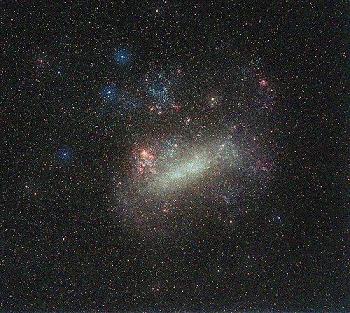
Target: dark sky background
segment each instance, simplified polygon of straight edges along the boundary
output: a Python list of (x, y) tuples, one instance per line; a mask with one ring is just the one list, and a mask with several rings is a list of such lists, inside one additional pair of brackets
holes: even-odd
[[(0, 270), (1, 274), (0, 306), (3, 311), (143, 311), (195, 311), (208, 312), (230, 310), (346, 312), (350, 312), (349, 271), (349, 189), (348, 104), (345, 97), (349, 54), (347, 24), (349, 9), (345, 1), (160, 1), (2, 1), (2, 27), (1, 98), (0, 118), (3, 161)], [(198, 217), (200, 228), (195, 222), (202, 199), (187, 195), (183, 210), (190, 204), (194, 213), (186, 219), (190, 226), (178, 226), (181, 214), (168, 222), (180, 232), (169, 233), (163, 228), (157, 237), (137, 227), (134, 223), (115, 216), (111, 207), (116, 206), (115, 181), (129, 175), (130, 153), (135, 141), (158, 139), (170, 133), (189, 138), (201, 128), (215, 136), (216, 129), (234, 121), (238, 124), (250, 124), (250, 134), (259, 133), (258, 140), (274, 161), (268, 164), (269, 180), (257, 180), (251, 185), (242, 178), (242, 193), (224, 208), (231, 213), (239, 207), (250, 208), (235, 216), (233, 226), (224, 226), (222, 208), (216, 201), (206, 206), (211, 217)], [(165, 73), (172, 94), (162, 93), (162, 98), (154, 100), (147, 93), (146, 75), (155, 81), (160, 72)], [(204, 108), (213, 89), (221, 105), (210, 112)], [(239, 98), (244, 104), (233, 116), (231, 103), (237, 103)], [(181, 104), (181, 111), (169, 113), (175, 102)], [(186, 128), (180, 123), (188, 119), (194, 122)], [(222, 196), (218, 188), (213, 191), (216, 198)], [(240, 140), (249, 146), (245, 133)], [(147, 112), (151, 106), (160, 114)], [(272, 141), (274, 149), (262, 143)], [(270, 105), (264, 112), (260, 104)], [(267, 188), (258, 188), (263, 181)]]

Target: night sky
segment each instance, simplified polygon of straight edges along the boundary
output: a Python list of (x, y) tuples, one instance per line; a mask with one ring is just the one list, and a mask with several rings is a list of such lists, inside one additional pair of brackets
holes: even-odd
[(1, 72), (2, 191), (0, 273), (0, 307), (3, 311), (68, 312), (350, 312), (349, 241), (349, 111), (346, 93), (349, 50), (346, 18), (350, 13), (345, 1), (215, 1), (146, 0), (140, 1), (2, 1)]

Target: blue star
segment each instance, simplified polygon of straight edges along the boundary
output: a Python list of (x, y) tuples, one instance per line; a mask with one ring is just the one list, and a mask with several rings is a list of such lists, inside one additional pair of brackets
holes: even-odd
[(60, 162), (67, 163), (68, 163), (72, 160), (73, 156), (73, 152), (71, 148), (69, 147), (63, 147), (57, 150), (57, 156)]
[(282, 217), (277, 215), (278, 216), (273, 217), (273, 219), (276, 223), (281, 224), (282, 222)]
[(62, 76), (63, 74), (63, 70), (60, 66), (57, 70), (57, 72), (56, 72), (58, 76)]
[(131, 59), (131, 57), (130, 53), (127, 49), (123, 48), (116, 50), (115, 55), (114, 53), (114, 58), (117, 64), (120, 65), (125, 65), (129, 63)]
[(101, 95), (103, 99), (111, 102), (116, 100), (117, 98), (117, 89), (115, 85), (114, 84), (110, 84), (105, 86), (104, 86), (101, 92)]

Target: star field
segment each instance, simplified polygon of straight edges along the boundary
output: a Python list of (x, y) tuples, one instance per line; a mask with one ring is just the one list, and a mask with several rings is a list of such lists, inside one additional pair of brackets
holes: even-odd
[(0, 309), (5, 312), (350, 312), (349, 273), (349, 193), (348, 104), (346, 100), (348, 59), (346, 21), (347, 4), (341, 1), (323, 4), (312, 1), (290, 2), (190, 1), (156, 0), (152, 1), (61, 1), (16, 1), (3, 3), (2, 40), (3, 61), (1, 66), (2, 100), (0, 115), (3, 143), (2, 216), (0, 220), (3, 247), (0, 257), (1, 288)]

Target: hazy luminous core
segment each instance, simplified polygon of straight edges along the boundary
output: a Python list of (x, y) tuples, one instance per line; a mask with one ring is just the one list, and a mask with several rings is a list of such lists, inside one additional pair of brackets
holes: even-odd
[(175, 189), (183, 187), (194, 181), (204, 174), (210, 167), (210, 160), (205, 156), (202, 155), (183, 160), (178, 163), (172, 165), (161, 174), (159, 178), (155, 181), (153, 187), (160, 191), (163, 191), (171, 189)]
[(174, 181), (184, 179), (195, 178), (207, 169), (208, 165), (208, 164), (207, 160), (203, 159), (197, 159), (196, 157), (196, 159), (188, 161), (187, 163), (181, 164), (178, 167), (178, 168), (166, 174), (166, 177), (167, 181)]
[(184, 189), (191, 186), (195, 187), (203, 182), (204, 177), (209, 179), (215, 176), (221, 171), (236, 164), (237, 158), (237, 152), (233, 144), (224, 142), (225, 143), (216, 143), (192, 149), (187, 155), (180, 158), (170, 159), (166, 158), (162, 160), (156, 173), (146, 184), (147, 184), (146, 192), (160, 196), (164, 196)]

